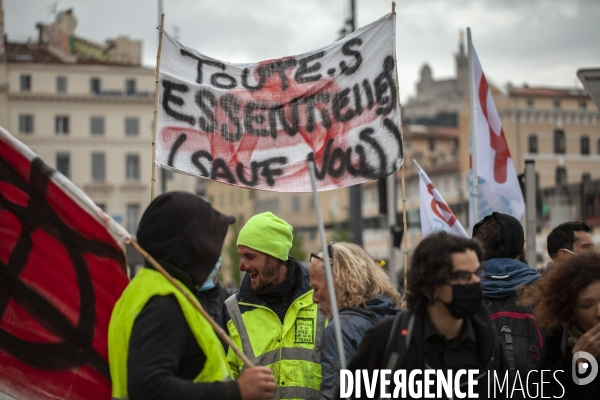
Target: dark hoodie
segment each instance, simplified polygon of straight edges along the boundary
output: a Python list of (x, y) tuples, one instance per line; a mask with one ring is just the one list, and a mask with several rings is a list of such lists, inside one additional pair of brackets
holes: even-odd
[[(379, 321), (386, 317), (395, 315), (399, 310), (389, 297), (381, 295), (379, 295), (374, 298), (367, 301), (368, 309), (356, 307), (350, 308), (344, 308), (339, 311), (339, 317), (346, 360), (350, 360), (358, 348), (364, 334), (374, 323)], [(337, 343), (334, 326), (331, 320), (323, 333), (321, 341), (321, 357), (322, 375), (321, 392), (324, 399), (334, 399), (339, 388), (340, 370), (340, 366)]]
[[(193, 379), (200, 373), (206, 361), (206, 356), (197, 343), (174, 295), (157, 296), (150, 299), (135, 320), (130, 339), (127, 365), (128, 394), (130, 400), (141, 399), (241, 399), (239, 386), (236, 381), (203, 383), (194, 383)], [(170, 192), (157, 197), (147, 208), (140, 222), (137, 234), (139, 244), (171, 274), (193, 292), (205, 281), (218, 260), (228, 226), (234, 219), (218, 212), (199, 196), (184, 192)]]

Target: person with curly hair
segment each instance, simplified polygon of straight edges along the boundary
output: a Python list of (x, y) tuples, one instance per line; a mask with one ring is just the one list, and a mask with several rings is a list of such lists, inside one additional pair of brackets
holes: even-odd
[[(329, 243), (328, 253), (332, 267), (333, 283), (338, 309), (343, 342), (346, 358), (350, 359), (358, 347), (365, 331), (375, 323), (398, 312), (401, 302), (401, 296), (392, 286), (385, 272), (360, 246), (349, 243)], [(324, 399), (333, 399), (339, 386), (339, 374), (340, 366), (337, 343), (333, 324), (330, 323), (323, 333), (321, 341), (321, 359), (322, 373), (321, 394)], [(322, 253), (311, 253), (311, 266), (310, 270), (311, 286), (314, 290), (313, 301), (318, 304), (324, 315), (331, 319), (332, 313)]]
[[(600, 354), (600, 254), (587, 254), (569, 259), (563, 263), (558, 263), (544, 275), (540, 284), (533, 288), (523, 300), (523, 304), (535, 304), (534, 312), (542, 328), (546, 328), (546, 353), (541, 362), (540, 369), (551, 369), (556, 371), (557, 381), (551, 379), (552, 386), (550, 390), (544, 390), (544, 395), (548, 392), (557, 397), (572, 399), (600, 399), (600, 378), (598, 377), (588, 385), (576, 385), (572, 376), (572, 361), (575, 354), (581, 351), (589, 353), (598, 361)], [(589, 363), (586, 359), (580, 358), (576, 363)]]
[[(482, 249), (476, 240), (450, 235), (444, 231), (430, 235), (421, 241), (414, 251), (408, 272), (407, 301), (407, 310), (401, 312), (394, 318), (387, 318), (376, 324), (367, 331), (347, 369), (351, 371), (366, 370), (371, 376), (374, 370), (388, 369), (393, 371), (405, 369), (407, 377), (412, 370), (436, 369), (455, 373), (459, 370), (479, 369), (480, 374), (474, 377), (479, 383), (473, 388), (480, 398), (488, 398), (488, 373), (495, 370), (498, 376), (504, 376), (506, 369), (506, 361), (501, 343), (492, 325), (489, 312), (483, 303), (481, 283), (485, 272), (482, 267)], [(437, 393), (435, 381), (431, 393)], [(381, 393), (379, 386), (375, 393)], [(466, 383), (466, 377), (460, 384)]]

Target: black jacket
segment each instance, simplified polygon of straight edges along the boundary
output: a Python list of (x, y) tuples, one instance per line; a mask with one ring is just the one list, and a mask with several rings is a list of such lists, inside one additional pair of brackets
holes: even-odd
[[(579, 385), (575, 384), (572, 376), (572, 363), (573, 357), (572, 348), (566, 344), (566, 331), (560, 329), (550, 329), (545, 332), (545, 336), (546, 352), (540, 361), (541, 367), (539, 368), (552, 371), (552, 375), (546, 374), (544, 381), (550, 381), (544, 387), (544, 396), (554, 396), (558, 398), (584, 400), (600, 399), (600, 371), (592, 382), (586, 385)], [(600, 360), (596, 359), (597, 362), (600, 366)]]
[(236, 293), (236, 290), (228, 287), (224, 286), (219, 282), (215, 287), (206, 291), (198, 292), (197, 290), (195, 293), (196, 297), (199, 301), (202, 306), (209, 314), (213, 319), (217, 320), (222, 308), (224, 303), (227, 298)]
[[(506, 363), (503, 348), (491, 324), (489, 312), (483, 304), (480, 311), (469, 319), (475, 333), (477, 350), (479, 356), (480, 372), (476, 388), (479, 398), (487, 398), (487, 381), (488, 371), (494, 370), (499, 376), (503, 377), (506, 370)], [(347, 367), (351, 372), (361, 369), (367, 369), (371, 375), (374, 370), (388, 368), (387, 361), (386, 347), (392, 328), (394, 318), (386, 318), (369, 329), (365, 334), (357, 351)], [(404, 355), (399, 355), (402, 360), (398, 369), (406, 369), (408, 375), (411, 370), (418, 369), (423, 370), (433, 368), (430, 366), (437, 364), (419, 350), (415, 344), (415, 338), (422, 339), (425, 335), (425, 322), (426, 314), (416, 314), (409, 346)], [(389, 388), (393, 388), (393, 379)], [(361, 394), (365, 394), (364, 387)], [(378, 388), (376, 393), (380, 393)]]
[[(236, 400), (241, 399), (239, 385), (234, 381), (206, 383), (197, 383), (191, 382), (202, 369), (206, 361), (206, 355), (199, 346), (191, 330), (175, 297), (170, 296), (156, 296), (150, 299), (135, 320), (130, 339), (127, 364), (128, 378), (128, 391), (130, 400), (143, 399), (227, 399)], [(190, 288), (193, 284), (191, 278), (174, 266), (162, 261), (161, 265), (172, 275)]]

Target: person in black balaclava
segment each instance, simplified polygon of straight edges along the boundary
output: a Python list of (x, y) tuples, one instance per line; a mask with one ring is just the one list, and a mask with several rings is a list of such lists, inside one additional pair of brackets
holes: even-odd
[[(501, 344), (490, 321), (490, 314), (482, 302), (481, 280), (484, 271), (481, 266), (482, 252), (480, 245), (474, 240), (439, 232), (430, 235), (421, 241), (414, 251), (408, 273), (407, 308), (395, 317), (385, 319), (374, 325), (365, 333), (357, 351), (347, 367), (354, 376), (356, 370), (367, 370), (370, 377), (374, 371), (393, 370), (404, 370), (407, 378), (415, 369), (422, 372), (404, 386), (421, 387), (429, 386), (429, 393), (444, 393), (435, 378), (425, 379), (423, 371), (433, 369), (444, 372), (452, 371), (452, 378), (460, 370), (480, 370), (474, 378), (477, 384), (472, 385), (474, 393), (480, 398), (490, 398), (488, 391), (488, 374), (496, 373), (500, 377), (504, 376), (506, 364)], [(461, 392), (467, 395), (467, 379), (464, 375), (452, 381), (452, 387), (458, 380), (462, 386)], [(408, 393), (408, 398), (425, 398), (423, 394), (415, 396)], [(453, 397), (456, 392), (453, 388), (452, 393), (438, 398)], [(393, 379), (389, 387), (392, 393), (395, 388)], [(363, 382), (360, 394), (367, 393)], [(381, 393), (379, 386), (374, 393)]]
[[(161, 274), (147, 263), (128, 285), (113, 310), (109, 327), (109, 363), (113, 387), (113, 399), (270, 399), (276, 387), (270, 369), (262, 367), (246, 369), (237, 381), (230, 380), (231, 375), (221, 343), (207, 320), (195, 309), (187, 298)], [(182, 192), (169, 192), (158, 197), (149, 205), (141, 219), (137, 234), (138, 242), (165, 270), (182, 284), (190, 296), (211, 280), (210, 274), (217, 269), (221, 251), (228, 227), (236, 219), (219, 213), (198, 195)]]

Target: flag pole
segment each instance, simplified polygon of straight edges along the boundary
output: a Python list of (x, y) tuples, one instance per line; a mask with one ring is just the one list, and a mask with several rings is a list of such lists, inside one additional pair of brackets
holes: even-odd
[(472, 48), (471, 32), (470, 27), (467, 27), (468, 56), (469, 68), (469, 81), (470, 103), (470, 142), (471, 164), (472, 201), (473, 213), (472, 212), (473, 221), (470, 221), (470, 228), (472, 228), (478, 220), (478, 186), (477, 163), (477, 148), (476, 119), (477, 115), (476, 111), (475, 90), (475, 81)]
[(210, 324), (218, 336), (237, 354), (248, 367), (254, 367), (254, 365), (235, 344), (226, 333), (212, 318), (201, 306), (196, 299), (195, 299), (183, 288), (182, 284), (177, 281), (148, 253), (134, 240), (132, 239), (130, 243), (154, 269), (161, 274), (182, 293), (195, 309), (201, 313)]
[[(405, 162), (403, 161), (401, 168), (401, 182), (402, 194), (403, 218), (404, 260), (404, 286), (405, 294), (407, 289), (408, 257), (407, 223), (406, 202), (407, 202), (405, 184)], [(402, 117), (399, 86), (396, 52), (394, 47), (394, 59), (396, 70), (396, 87), (399, 115), (399, 127), (402, 145), (402, 149), (404, 149), (403, 129), (402, 122)], [(392, 2), (392, 13), (395, 13), (395, 2)], [(395, 212), (395, 205), (394, 203), (393, 211)], [(395, 39), (394, 44), (395, 46)]]
[(159, 95), (159, 83), (160, 63), (162, 44), (163, 35), (164, 19), (164, 13), (161, 14), (159, 29), (159, 43), (157, 53), (157, 63), (156, 68), (155, 89), (154, 114), (153, 129), (152, 152), (152, 167), (151, 190), (151, 200), (153, 200), (155, 196), (155, 181), (156, 173), (155, 169), (156, 153), (156, 147), (157, 119), (157, 115)]
[(326, 275), (327, 285), (329, 294), (335, 334), (336, 338), (341, 369), (346, 369), (346, 364), (345, 353), (342, 339), (340, 323), (338, 313), (337, 301), (333, 284), (333, 280), (329, 255), (327, 248), (324, 225), (320, 207), (316, 182), (315, 169), (313, 161), (309, 161), (308, 166), (311, 182), (315, 207), (317, 215), (319, 230), (321, 239), (321, 243), (323, 258), (323, 262)]

